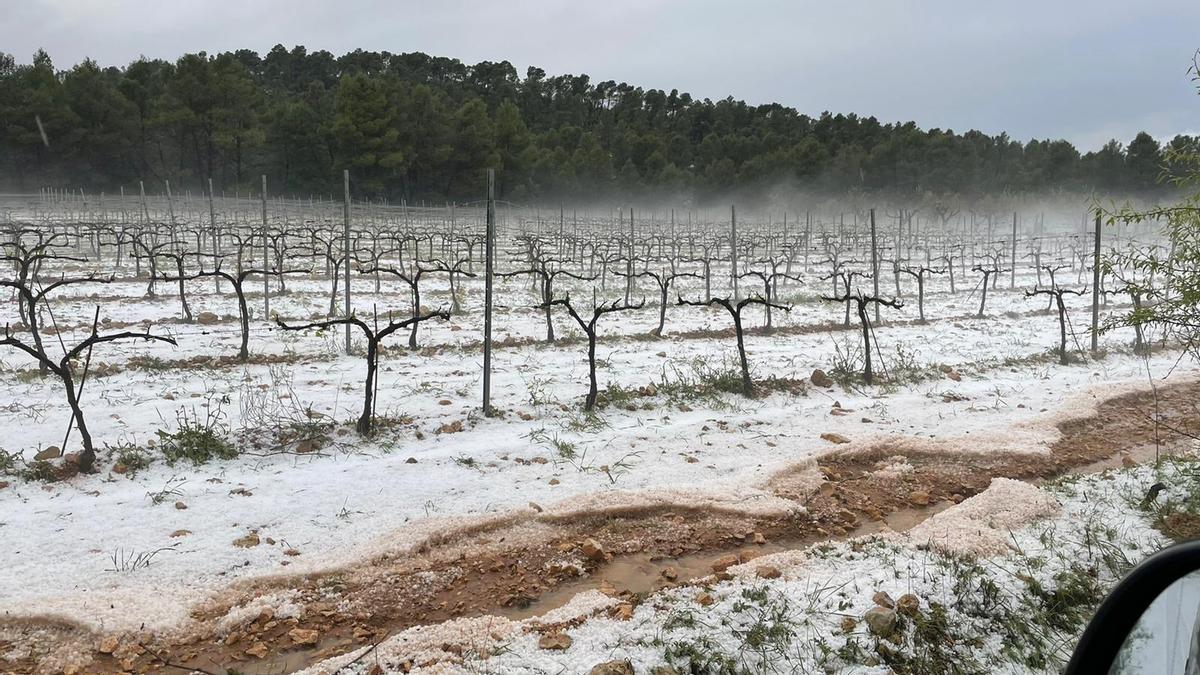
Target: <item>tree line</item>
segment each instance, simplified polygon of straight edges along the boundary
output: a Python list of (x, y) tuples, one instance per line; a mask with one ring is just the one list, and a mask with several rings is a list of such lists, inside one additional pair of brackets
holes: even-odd
[(717, 101), (570, 74), (554, 76), (531, 66), (522, 79), (509, 61), (466, 64), (452, 58), (358, 50), (342, 55), (277, 45), (263, 57), (251, 50), (186, 54), (174, 61), (141, 58), (122, 68), (86, 60), (67, 70), (56, 70), (49, 55), (39, 49), (28, 65), (0, 52), (0, 188), (23, 190), (65, 184), (112, 192), (141, 180), (203, 190), (211, 176), (217, 191), (250, 190), (264, 172), (279, 192), (338, 194), (341, 168), (351, 168), (357, 194), (396, 201), (477, 201), (484, 167), (497, 168), (498, 196), (510, 200), (664, 197), (698, 202), (735, 190), (764, 193), (779, 189), (973, 195), (1004, 192), (1092, 191), (1113, 194), (1138, 194), (1158, 190), (1165, 157), (1200, 148), (1198, 137), (1179, 135), (1163, 146), (1144, 131), (1125, 145), (1114, 139), (1099, 150), (1082, 153), (1065, 140), (1017, 141), (1003, 134), (919, 128), (915, 123), (885, 124), (872, 117), (826, 112), (815, 118), (779, 104), (752, 105), (729, 98)]

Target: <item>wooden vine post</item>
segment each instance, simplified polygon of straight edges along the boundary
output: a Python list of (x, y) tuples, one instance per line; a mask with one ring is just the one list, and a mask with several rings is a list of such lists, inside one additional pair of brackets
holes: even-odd
[(482, 405), (485, 416), (492, 417), (492, 409), (490, 397), (491, 379), (492, 323), (495, 222), (495, 197), (494, 193), (495, 171), (489, 168), (487, 174), (486, 220), (485, 241), (485, 301), (484, 316)]
[[(351, 279), (350, 268), (351, 246), (350, 223), (350, 212), (351, 206), (350, 202), (349, 173), (348, 169), (344, 169), (343, 174), (344, 194), (343, 217), (344, 253), (344, 317), (349, 318), (352, 312), (351, 305)], [(345, 349), (348, 356), (351, 352), (351, 324), (347, 323), (345, 327)]]

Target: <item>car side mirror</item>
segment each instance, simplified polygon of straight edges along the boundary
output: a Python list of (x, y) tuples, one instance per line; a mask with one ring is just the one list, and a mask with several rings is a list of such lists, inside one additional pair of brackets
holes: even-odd
[(1130, 571), (1104, 600), (1087, 626), (1064, 672), (1068, 675), (1093, 675), (1107, 673), (1114, 675), (1161, 674), (1200, 675), (1200, 541), (1191, 541), (1172, 546), (1152, 555)]

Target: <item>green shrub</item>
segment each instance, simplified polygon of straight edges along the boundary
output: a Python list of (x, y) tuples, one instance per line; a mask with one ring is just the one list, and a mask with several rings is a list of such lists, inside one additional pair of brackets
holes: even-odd
[(161, 451), (169, 464), (173, 465), (181, 459), (186, 459), (199, 466), (215, 459), (226, 460), (236, 458), (239, 453), (227, 438), (227, 428), (224, 422), (224, 415), (219, 405), (225, 399), (210, 399), (203, 417), (193, 409), (190, 413), (186, 410), (177, 411), (177, 428), (173, 431), (158, 430), (157, 434), (160, 440)]
[(152, 463), (153, 459), (147, 452), (131, 443), (122, 443), (116, 446), (110, 446), (108, 450), (114, 464), (124, 467), (124, 473), (130, 477), (147, 468)]
[(26, 481), (35, 482), (56, 482), (61, 476), (59, 469), (55, 464), (50, 461), (44, 460), (36, 460), (27, 464), (18, 472), (18, 476)]
[(0, 449), (0, 474), (7, 474), (12, 473), (19, 455), (16, 453), (11, 453)]

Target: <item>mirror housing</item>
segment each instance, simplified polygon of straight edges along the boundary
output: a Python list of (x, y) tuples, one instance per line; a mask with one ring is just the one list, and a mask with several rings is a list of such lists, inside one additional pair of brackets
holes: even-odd
[(1088, 624), (1078, 643), (1064, 672), (1067, 675), (1089, 675), (1109, 673), (1127, 639), (1133, 632), (1139, 621), (1154, 602), (1171, 586), (1188, 575), (1200, 569), (1200, 539), (1173, 545), (1152, 555), (1133, 568), (1105, 598)]

